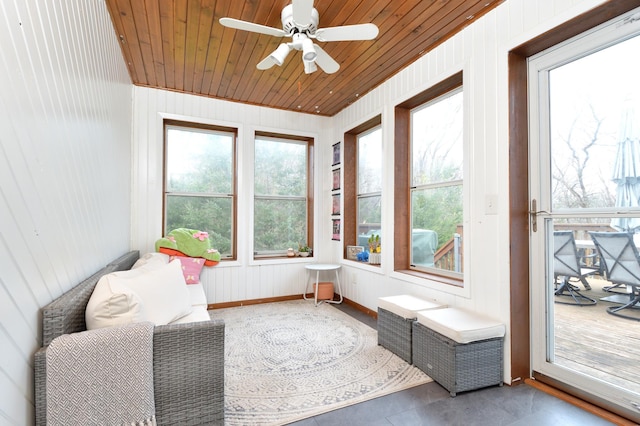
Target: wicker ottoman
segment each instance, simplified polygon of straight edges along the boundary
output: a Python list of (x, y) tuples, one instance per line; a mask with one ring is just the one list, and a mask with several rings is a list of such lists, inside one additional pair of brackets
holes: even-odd
[(378, 299), (378, 315), (377, 320), (378, 344), (384, 347), (409, 363), (412, 363), (412, 323), (415, 321), (417, 312), (426, 310), (442, 308), (447, 306), (428, 301), (409, 295), (399, 295), (397, 296), (384, 297)]
[(453, 398), (457, 393), (489, 386), (503, 384), (503, 343), (505, 331), (504, 324), (468, 311), (456, 308), (445, 308), (445, 309), (417, 312), (417, 319), (413, 324), (413, 363), (450, 392)]

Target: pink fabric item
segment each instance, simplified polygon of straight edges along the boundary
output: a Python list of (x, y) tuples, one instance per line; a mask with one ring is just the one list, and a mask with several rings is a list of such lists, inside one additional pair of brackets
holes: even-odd
[(171, 256), (170, 261), (177, 259), (181, 262), (182, 267), (182, 271), (185, 279), (186, 284), (198, 284), (200, 281), (200, 273), (204, 265), (205, 259), (201, 258), (196, 258), (180, 256)]

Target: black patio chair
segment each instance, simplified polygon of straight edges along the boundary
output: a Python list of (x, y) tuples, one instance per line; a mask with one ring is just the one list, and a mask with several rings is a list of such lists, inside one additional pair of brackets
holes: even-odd
[(640, 303), (640, 257), (638, 251), (631, 234), (624, 232), (590, 232), (601, 259), (605, 266), (608, 280), (613, 284), (624, 285), (631, 289), (628, 302), (613, 306), (607, 308), (607, 312), (611, 314), (633, 320), (640, 321), (640, 316), (629, 316), (620, 312), (626, 309), (640, 308), (640, 306), (635, 306)]
[(578, 285), (573, 283), (581, 282), (586, 290), (591, 288), (586, 279), (587, 276), (594, 274), (598, 272), (598, 268), (592, 268), (584, 267), (582, 263), (576, 247), (573, 231), (554, 231), (554, 276), (556, 287), (554, 294), (563, 298), (570, 298), (569, 302), (557, 297), (556, 302), (566, 304), (582, 306), (597, 304), (596, 300), (581, 293)]

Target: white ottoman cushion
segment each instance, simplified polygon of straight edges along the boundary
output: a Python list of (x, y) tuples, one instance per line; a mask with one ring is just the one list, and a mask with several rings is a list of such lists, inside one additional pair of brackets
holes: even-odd
[(417, 313), (417, 321), (426, 327), (459, 343), (465, 344), (476, 341), (494, 338), (503, 337), (506, 330), (505, 325), (495, 320), (476, 313), (457, 308), (445, 308), (443, 309), (421, 311)]
[(445, 308), (447, 305), (437, 303), (421, 299), (411, 295), (395, 295), (397, 296), (382, 297), (378, 299), (378, 307), (386, 310), (406, 319), (415, 319), (417, 312), (427, 310)]

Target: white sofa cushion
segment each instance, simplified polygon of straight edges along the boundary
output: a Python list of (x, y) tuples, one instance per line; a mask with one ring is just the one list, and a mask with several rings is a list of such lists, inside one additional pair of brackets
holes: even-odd
[(204, 321), (208, 321), (211, 319), (205, 306), (200, 305), (198, 306), (194, 306), (192, 312), (189, 314), (172, 322), (171, 324), (180, 324), (187, 323)]
[(202, 306), (206, 309), (208, 307), (208, 303), (206, 297), (203, 287), (201, 283), (197, 284), (186, 285), (190, 298), (190, 302), (192, 306)]
[(154, 252), (150, 252), (140, 257), (134, 264), (130, 269), (146, 268), (150, 268), (159, 267), (169, 263), (170, 256), (166, 254)]
[(135, 269), (111, 273), (101, 277), (88, 303), (85, 317), (88, 329), (101, 328), (136, 321), (149, 321), (157, 325), (165, 325), (192, 313), (191, 297), (184, 279), (180, 262), (176, 260), (164, 265), (139, 267)]
[(487, 317), (474, 312), (468, 311), (458, 308), (445, 308), (440, 309), (417, 312), (417, 321), (426, 327), (459, 343), (467, 344), (466, 343), (493, 338), (504, 337), (506, 328), (505, 325), (496, 320)]
[(424, 310), (445, 308), (447, 305), (421, 299), (411, 295), (397, 295), (395, 296), (382, 297), (378, 299), (378, 307), (386, 310), (406, 319), (415, 319), (417, 312)]

